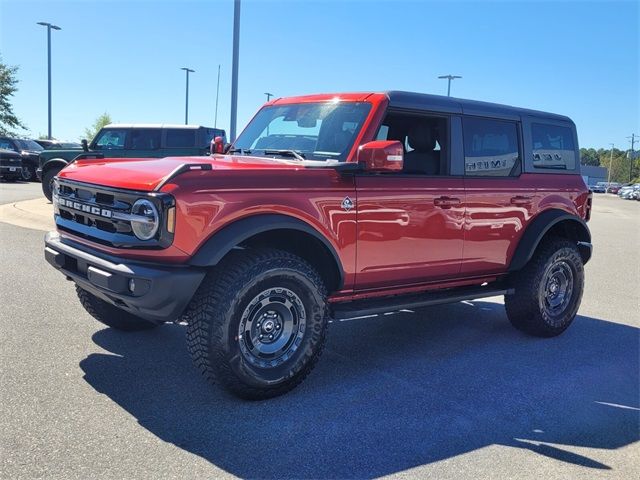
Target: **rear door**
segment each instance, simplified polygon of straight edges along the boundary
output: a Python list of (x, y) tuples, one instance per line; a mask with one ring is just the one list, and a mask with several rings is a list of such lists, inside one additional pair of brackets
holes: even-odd
[[(450, 120), (448, 116), (390, 112), (384, 121), (377, 138), (381, 140), (399, 140), (406, 146), (405, 171), (381, 174), (365, 173), (356, 175), (358, 229), (356, 289), (361, 290), (393, 285), (411, 285), (459, 275), (463, 249), (464, 199), (464, 181), (461, 175), (452, 175), (451, 163)], [(425, 123), (431, 126), (437, 139), (429, 141), (415, 138), (412, 143), (410, 133), (416, 125)], [(439, 168), (431, 167), (422, 169), (420, 163), (422, 158), (439, 163)], [(420, 156), (412, 155), (419, 143)]]
[(466, 116), (462, 118), (466, 201), (464, 251), (461, 273), (465, 277), (498, 273), (502, 273), (506, 270), (514, 248), (533, 214), (536, 207), (536, 193), (532, 182), (526, 180), (526, 175), (522, 175), (522, 138), (520, 122), (516, 120), (488, 118), (479, 116)]

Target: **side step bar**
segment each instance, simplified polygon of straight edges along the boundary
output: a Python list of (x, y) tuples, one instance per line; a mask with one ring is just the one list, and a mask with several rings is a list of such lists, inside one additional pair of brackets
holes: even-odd
[(333, 318), (337, 320), (386, 313), (403, 309), (413, 309), (441, 304), (454, 303), (466, 300), (471, 300), (496, 296), (514, 294), (514, 288), (492, 286), (480, 287), (475, 286), (451, 289), (439, 290), (418, 294), (392, 296), (380, 299), (366, 299), (334, 304), (333, 309)]

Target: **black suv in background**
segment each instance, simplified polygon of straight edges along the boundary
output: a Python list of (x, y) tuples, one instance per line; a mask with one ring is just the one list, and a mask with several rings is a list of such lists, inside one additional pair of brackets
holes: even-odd
[[(86, 147), (86, 153), (93, 153), (100, 154), (107, 158), (159, 158), (175, 156), (186, 156), (209, 155), (211, 141), (217, 137), (222, 137), (226, 143), (226, 134), (224, 130), (194, 125), (134, 124), (109, 124), (101, 129), (92, 141)], [(73, 149), (68, 150), (45, 150), (40, 152), (37, 174), (42, 181), (43, 194), (51, 201), (53, 179), (61, 169), (83, 152)]]
[(33, 181), (37, 180), (36, 173), (39, 163), (39, 153), (44, 150), (42, 146), (32, 140), (6, 137), (0, 137), (0, 149), (10, 150), (19, 154), (22, 160), (22, 166), (21, 175), (23, 180), (28, 181)]

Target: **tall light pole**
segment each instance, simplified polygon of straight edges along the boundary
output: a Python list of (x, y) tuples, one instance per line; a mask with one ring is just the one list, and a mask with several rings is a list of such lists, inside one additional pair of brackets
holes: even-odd
[(629, 139), (630, 139), (631, 146), (630, 157), (629, 178), (629, 182), (633, 181), (632, 180), (632, 176), (634, 160), (634, 148), (636, 139), (635, 138), (636, 136), (637, 135), (633, 134), (629, 137), (625, 137)]
[(611, 146), (610, 155), (610, 163), (608, 171), (608, 177), (607, 186), (605, 190), (605, 194), (609, 188), (611, 176), (612, 164), (613, 153), (614, 145), (613, 143), (608, 144)]
[(188, 124), (188, 116), (189, 94), (189, 74), (195, 72), (195, 70), (187, 68), (188, 67), (184, 67), (180, 68), (186, 72), (186, 87), (185, 108), (185, 125)]
[(240, 13), (241, 5), (240, 0), (234, 0), (234, 14), (233, 37), (232, 68), (232, 80), (231, 101), (230, 124), (230, 142), (233, 143), (236, 138), (237, 110), (238, 80), (239, 45), (240, 23)]
[(37, 22), (38, 25), (45, 26), (47, 27), (47, 41), (48, 63), (48, 139), (51, 140), (52, 138), (52, 111), (51, 88), (51, 30), (61, 30), (61, 27), (45, 22)]
[(220, 71), (221, 67), (219, 63), (218, 68), (217, 82), (216, 99), (215, 109), (214, 128), (218, 127), (217, 126), (218, 104), (219, 95), (220, 79)]
[[(274, 96), (272, 93), (265, 92), (264, 94), (266, 95), (267, 99), (267, 104), (270, 100), (270, 98)], [(266, 135), (269, 136), (269, 125), (267, 125), (266, 131)]]
[(459, 79), (463, 78), (461, 76), (451, 75), (445, 75), (437, 77), (440, 79), (448, 79), (448, 85), (447, 92), (447, 96), (450, 96), (450, 93), (451, 81), (455, 79)]

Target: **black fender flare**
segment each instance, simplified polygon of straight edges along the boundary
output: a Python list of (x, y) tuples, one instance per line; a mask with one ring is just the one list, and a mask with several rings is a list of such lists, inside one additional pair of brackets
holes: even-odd
[(511, 260), (508, 270), (510, 272), (518, 271), (526, 265), (532, 257), (540, 242), (547, 232), (553, 227), (561, 222), (572, 222), (578, 233), (577, 244), (584, 263), (587, 263), (591, 256), (591, 235), (588, 227), (585, 221), (581, 218), (559, 209), (550, 209), (541, 213), (534, 218), (526, 229), (519, 243)]
[(60, 169), (64, 168), (68, 163), (68, 161), (64, 159), (59, 157), (55, 157), (48, 160), (41, 166), (43, 176), (45, 172), (53, 168), (60, 167)]
[(206, 267), (215, 266), (224, 256), (241, 243), (257, 234), (270, 231), (287, 229), (299, 231), (310, 235), (321, 242), (327, 249), (333, 258), (339, 271), (339, 285), (343, 286), (344, 272), (339, 256), (331, 243), (316, 229), (307, 223), (294, 217), (281, 214), (258, 214), (238, 220), (224, 227), (210, 237), (197, 251), (188, 264), (199, 267)]

